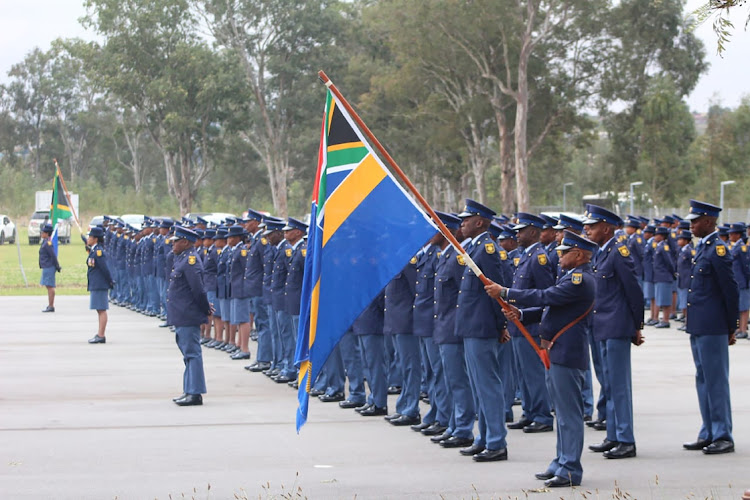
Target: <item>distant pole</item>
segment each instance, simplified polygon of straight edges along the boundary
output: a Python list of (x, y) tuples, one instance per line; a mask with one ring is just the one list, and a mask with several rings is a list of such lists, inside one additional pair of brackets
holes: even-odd
[(733, 180), (729, 180), (727, 181), (722, 181), (720, 184), (720, 208), (722, 208), (722, 212), (720, 212), (719, 219), (719, 223), (723, 223), (723, 216), (722, 216), (724, 205), (724, 188), (726, 185), (730, 185), (735, 183), (735, 181)]
[(17, 231), (15, 241), (17, 248), (19, 266), (24, 282), (25, 287), (28, 287), (28, 283), (23, 266), (21, 256), (19, 237)]
[(567, 203), (566, 190), (568, 186), (572, 186), (574, 182), (563, 183), (563, 212), (567, 211)]
[(630, 185), (630, 192), (629, 196), (630, 200), (630, 213), (634, 215), (634, 187), (642, 185), (644, 183), (641, 181), (637, 181), (635, 182), (631, 182)]

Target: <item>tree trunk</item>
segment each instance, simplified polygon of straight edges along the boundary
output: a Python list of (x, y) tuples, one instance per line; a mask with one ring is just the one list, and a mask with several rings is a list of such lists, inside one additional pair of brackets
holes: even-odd
[(516, 198), (518, 211), (525, 212), (529, 211), (530, 202), (528, 184), (527, 126), (528, 116), (528, 62), (530, 54), (530, 40), (528, 36), (524, 41), (518, 63), (518, 71), (517, 75), (518, 85), (516, 93), (516, 117), (514, 130), (516, 184)]

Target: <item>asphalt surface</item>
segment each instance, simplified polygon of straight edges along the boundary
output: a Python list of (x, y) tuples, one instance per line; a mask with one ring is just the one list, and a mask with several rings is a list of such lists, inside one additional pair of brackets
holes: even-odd
[[(694, 371), (686, 335), (675, 330), (645, 330), (646, 345), (633, 350), (635, 427), (638, 458), (613, 461), (584, 450), (582, 487), (548, 491), (532, 475), (545, 469), (555, 450), (555, 433), (531, 435), (509, 430), (509, 461), (478, 464), (452, 450), (444, 450), (412, 430), (390, 426), (380, 418), (365, 418), (331, 403), (311, 402), (309, 421), (298, 436), (295, 431), (296, 391), (241, 368), (247, 363), (212, 350), (203, 350), (208, 389), (202, 407), (177, 407), (170, 400), (181, 393), (182, 361), (171, 332), (157, 327), (158, 321), (115, 306), (111, 309), (106, 345), (89, 345), (85, 342), (96, 332), (96, 313), (88, 310), (88, 297), (58, 296), (56, 314), (41, 314), (44, 297), (0, 297), (0, 499), (97, 499), (368, 498), (540, 498), (739, 498), (750, 485), (750, 374), (747, 370), (750, 342), (742, 339), (730, 351), (736, 453), (720, 456), (684, 451), (680, 443), (695, 439), (700, 423), (694, 384)], [(605, 433), (586, 429), (586, 445), (602, 441)]]

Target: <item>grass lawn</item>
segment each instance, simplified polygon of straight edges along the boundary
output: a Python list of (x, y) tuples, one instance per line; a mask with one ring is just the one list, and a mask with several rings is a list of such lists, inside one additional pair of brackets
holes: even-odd
[[(38, 284), (41, 278), (41, 270), (38, 265), (39, 245), (28, 245), (27, 227), (17, 227), (21, 261), (28, 285), (25, 285), (19, 262), (19, 253), (16, 244), (4, 244), (0, 246), (0, 296), (19, 295), (41, 295), (46, 296), (46, 288)], [(56, 275), (56, 293), (60, 295), (87, 295), (87, 268), (86, 263), (87, 255), (84, 245), (79, 236), (78, 230), (74, 225), (71, 235), (71, 244), (59, 245), (58, 258), (62, 271)]]

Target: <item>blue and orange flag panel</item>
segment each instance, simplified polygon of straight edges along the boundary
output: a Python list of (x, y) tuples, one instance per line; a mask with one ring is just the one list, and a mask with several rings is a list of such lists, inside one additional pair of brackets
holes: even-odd
[(311, 225), (309, 234), (296, 357), (299, 368), (299, 407), (297, 417), (297, 430), (307, 421), (309, 390), (340, 339), (365, 308), (437, 230), (433, 222), (404, 190), (374, 153), (350, 116), (329, 90), (321, 133), (318, 170), (311, 210)]
[(59, 168), (56, 168), (53, 183), (53, 190), (50, 208), (50, 217), (51, 223), (54, 228), (52, 238), (55, 254), (58, 255), (58, 247), (57, 224), (59, 220), (67, 219), (72, 217), (72, 211), (69, 205), (65, 190), (63, 186), (61, 175)]

